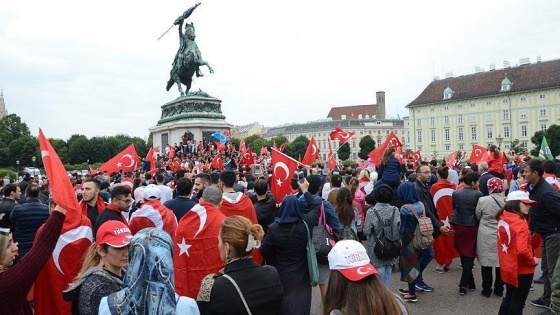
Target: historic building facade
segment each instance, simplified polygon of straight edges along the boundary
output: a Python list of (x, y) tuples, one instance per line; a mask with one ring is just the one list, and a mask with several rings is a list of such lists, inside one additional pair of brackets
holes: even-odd
[(233, 127), (230, 131), (232, 138), (242, 139), (253, 135), (263, 135), (264, 133), (264, 127), (260, 124), (257, 122), (255, 122), (250, 124), (241, 126), (237, 126)]
[(560, 60), (532, 63), (527, 59), (521, 59), (520, 66), (510, 67), (508, 62), (504, 62), (504, 69), (493, 70), (457, 77), (451, 77), (431, 82), (419, 96), (406, 106), (409, 110), (409, 116), (404, 118), (405, 140), (408, 148), (414, 150), (419, 149), (423, 156), (436, 156), (441, 159), (453, 151), (458, 150), (469, 152), (475, 144), (485, 146), (496, 144), (505, 150), (509, 149), (512, 141), (518, 139), (528, 150), (534, 147), (530, 140), (536, 131), (545, 130), (552, 124), (560, 124)]
[(3, 95), (3, 91), (0, 91), (0, 118), (4, 117), (8, 115), (8, 112), (5, 103)]

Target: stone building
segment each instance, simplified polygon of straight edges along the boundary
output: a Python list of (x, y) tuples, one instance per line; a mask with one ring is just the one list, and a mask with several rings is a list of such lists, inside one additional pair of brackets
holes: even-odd
[(3, 90), (1, 90), (0, 93), (0, 118), (4, 117), (8, 115), (8, 112), (6, 107), (4, 98), (3, 94)]

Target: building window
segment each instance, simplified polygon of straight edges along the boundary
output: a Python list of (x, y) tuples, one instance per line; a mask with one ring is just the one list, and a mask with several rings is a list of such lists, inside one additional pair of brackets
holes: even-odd
[(476, 126), (472, 126), (471, 129), (471, 140), (475, 140), (477, 139), (477, 135)]
[(520, 99), (520, 101), (526, 101), (526, 97), (524, 96), (523, 95)]
[(352, 148), (355, 148), (356, 146), (356, 142), (353, 138), (352, 143)]
[(429, 110), (432, 112), (436, 111), (435, 110), (435, 108), (433, 107)]
[(459, 129), (458, 127), (458, 137), (459, 141), (463, 141), (464, 139), (464, 130), (461, 126)]
[(449, 116), (444, 116), (444, 123), (445, 125), (449, 125)]
[(491, 101), (488, 101), (486, 102), (487, 106), (492, 106), (492, 105)]
[(435, 130), (431, 130), (430, 134), (431, 142), (435, 142), (436, 140), (436, 135)]
[(504, 103), (508, 103), (508, 99), (503, 99), (502, 102)]
[(448, 110), (448, 106), (445, 106), (444, 109), (445, 110), (447, 111)]
[(524, 141), (522, 142), (521, 143), (524, 148), (527, 148), (527, 144), (528, 142), (527, 141)]
[(471, 114), (470, 118), (470, 122), (476, 122), (476, 114)]
[(421, 127), (421, 119), (418, 118), (417, 121), (417, 127)]
[(446, 128), (445, 131), (445, 141), (450, 141), (450, 129)]
[(510, 138), (510, 130), (509, 126), (504, 126), (504, 137), (507, 138), (505, 139)]
[(520, 118), (525, 119), (527, 118), (527, 109), (525, 108), (521, 108), (520, 113)]
[(545, 106), (541, 106), (543, 107), (540, 107), (539, 111), (539, 115), (542, 116), (546, 116), (547, 112), (547, 110)]
[[(422, 141), (422, 130), (418, 130), (417, 133), (417, 140), (420, 144)], [(377, 142), (380, 143), (380, 142), (381, 141)]]
[(386, 135), (390, 134), (389, 133), (389, 130), (386, 130)]
[(431, 127), (435, 127), (435, 117), (430, 117), (430, 125)]
[(357, 160), (357, 153), (353, 153), (353, 159), (356, 160)]
[(462, 114), (458, 114), (457, 118), (458, 124), (463, 124), (463, 116)]
[(476, 106), (476, 104), (475, 103), (471, 103), (470, 106), (472, 108)]
[(527, 125), (522, 125), (521, 128), (521, 136), (523, 137), (527, 137)]
[(509, 111), (510, 110), (506, 109), (504, 110), (503, 111), (503, 119), (505, 120), (509, 120)]
[(546, 97), (546, 95), (544, 94), (542, 94), (538, 97), (541, 99), (545, 99)]
[(450, 145), (445, 145), (445, 150), (448, 151), (450, 150)]
[(487, 122), (491, 122), (492, 120), (492, 114), (491, 112), (487, 112), (486, 115), (486, 120)]
[(462, 104), (459, 104), (458, 107), (460, 109), (462, 109)]
[(546, 132), (547, 128), (547, 124), (546, 123), (542, 123), (541, 126), (541, 131)]
[(381, 137), (378, 137), (377, 140), (377, 144), (383, 143), (381, 141)]
[(493, 131), (491, 127), (487, 127), (487, 139), (492, 139), (493, 137)]
[(463, 148), (466, 146), (463, 144), (459, 144), (459, 150), (463, 151)]

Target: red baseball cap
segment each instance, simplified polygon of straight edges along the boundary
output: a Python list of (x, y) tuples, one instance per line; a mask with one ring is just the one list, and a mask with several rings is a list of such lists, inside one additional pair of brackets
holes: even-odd
[(96, 235), (96, 242), (98, 245), (102, 245), (106, 244), (112, 247), (117, 248), (121, 248), (128, 245), (132, 236), (131, 232), (128, 226), (122, 222), (114, 220), (110, 220), (102, 224), (99, 228)]

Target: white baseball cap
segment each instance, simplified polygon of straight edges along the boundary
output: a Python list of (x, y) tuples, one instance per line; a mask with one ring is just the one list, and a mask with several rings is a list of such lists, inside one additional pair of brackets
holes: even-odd
[(370, 260), (365, 248), (361, 243), (353, 240), (341, 240), (334, 245), (328, 255), (329, 266), (330, 270), (337, 270), (348, 279), (351, 281), (358, 281), (368, 276), (375, 274), (379, 275), (378, 271), (375, 268), (370, 262)]
[(156, 186), (158, 185), (150, 184), (144, 188), (143, 195), (144, 199), (149, 200), (151, 200), (160, 199), (161, 197), (160, 189)]
[(507, 196), (507, 201), (519, 200), (520, 201), (527, 204), (534, 204), (537, 202), (529, 198), (529, 194), (530, 193), (519, 190), (511, 192)]

